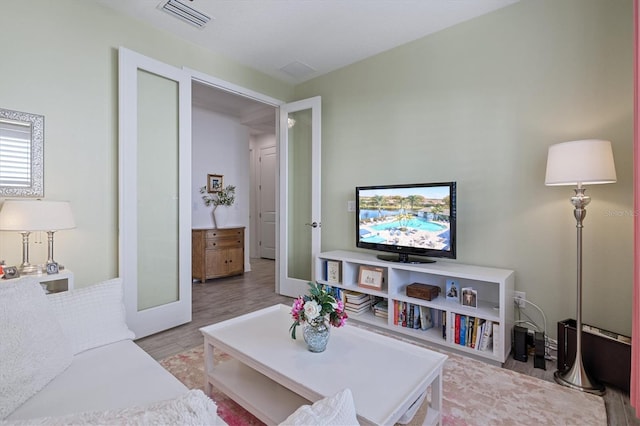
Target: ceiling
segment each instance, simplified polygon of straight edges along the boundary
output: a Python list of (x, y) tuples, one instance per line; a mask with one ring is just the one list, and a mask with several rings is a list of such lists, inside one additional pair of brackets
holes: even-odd
[[(161, 9), (170, 0), (92, 0), (105, 6), (229, 58), (287, 83), (298, 84), (443, 29), (512, 4), (520, 0), (171, 0), (212, 18), (201, 28), (185, 22)], [(194, 83), (192, 93), (194, 105), (232, 117), (250, 128), (252, 134), (275, 133), (276, 108), (202, 84)]]
[(203, 108), (233, 118), (242, 124), (248, 126), (252, 135), (267, 134), (275, 134), (276, 122), (277, 117), (275, 107), (229, 92), (202, 83), (192, 82), (192, 104), (197, 107)]
[(462, 22), (514, 3), (520, 0), (175, 0), (212, 18), (200, 29), (160, 9), (169, 0), (92, 0), (111, 8), (248, 66), (287, 83), (297, 84), (340, 68)]

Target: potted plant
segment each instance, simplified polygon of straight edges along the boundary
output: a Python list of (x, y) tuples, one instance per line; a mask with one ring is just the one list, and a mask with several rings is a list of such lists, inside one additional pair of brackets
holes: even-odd
[(212, 216), (214, 224), (214, 228), (218, 228), (216, 217), (216, 210), (218, 206), (232, 206), (235, 201), (235, 191), (236, 187), (233, 185), (228, 185), (222, 188), (218, 191), (213, 193), (208, 193), (206, 186), (200, 187), (200, 193), (203, 194), (202, 198), (204, 202), (207, 207), (213, 205)]
[(344, 303), (324, 286), (317, 283), (309, 282), (309, 294), (303, 296), (299, 296), (293, 303), (291, 312), (293, 323), (289, 330), (293, 339), (296, 339), (296, 330), (298, 325), (303, 325), (303, 336), (310, 352), (321, 352), (325, 350), (329, 337), (329, 325), (336, 327), (344, 326), (348, 316), (344, 309)]

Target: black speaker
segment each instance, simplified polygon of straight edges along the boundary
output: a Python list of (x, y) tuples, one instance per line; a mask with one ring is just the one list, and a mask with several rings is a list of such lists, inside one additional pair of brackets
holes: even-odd
[(545, 336), (544, 332), (537, 332), (536, 330), (534, 337), (534, 345), (535, 349), (534, 358), (534, 368), (540, 368), (546, 371), (545, 350)]
[(514, 359), (519, 361), (526, 362), (528, 361), (527, 345), (526, 343), (528, 331), (526, 328), (519, 326), (514, 326), (513, 350), (513, 354)]

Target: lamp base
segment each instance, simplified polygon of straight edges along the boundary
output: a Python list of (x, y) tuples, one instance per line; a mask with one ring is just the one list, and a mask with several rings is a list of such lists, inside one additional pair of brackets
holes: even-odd
[(20, 265), (18, 268), (19, 273), (22, 275), (29, 275), (38, 274), (42, 272), (42, 268), (38, 265), (34, 265), (28, 264), (26, 265)]
[(584, 392), (601, 396), (605, 394), (605, 387), (601, 384), (593, 381), (588, 377), (584, 371), (579, 368), (571, 368), (570, 370), (563, 372), (559, 371), (559, 370), (554, 373), (554, 379), (558, 384)]

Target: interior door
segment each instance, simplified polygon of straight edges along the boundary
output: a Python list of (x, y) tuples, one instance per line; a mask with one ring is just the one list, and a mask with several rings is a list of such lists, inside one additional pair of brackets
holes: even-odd
[(274, 146), (260, 148), (259, 163), (259, 219), (260, 245), (259, 249), (261, 258), (272, 259), (276, 259), (276, 171), (277, 164), (276, 147)]
[(296, 297), (306, 293), (308, 289), (307, 283), (313, 280), (315, 273), (315, 256), (321, 252), (321, 175), (321, 97), (316, 97), (280, 106), (279, 157), (280, 161), (279, 190), (279, 217), (278, 221), (279, 249), (278, 265), (279, 293), (291, 297)]
[(191, 225), (190, 172), (191, 150), (191, 77), (182, 70), (154, 60), (124, 48), (119, 48), (119, 271), (124, 283), (124, 298), (128, 325), (139, 338), (191, 321), (191, 257), (190, 234)]

